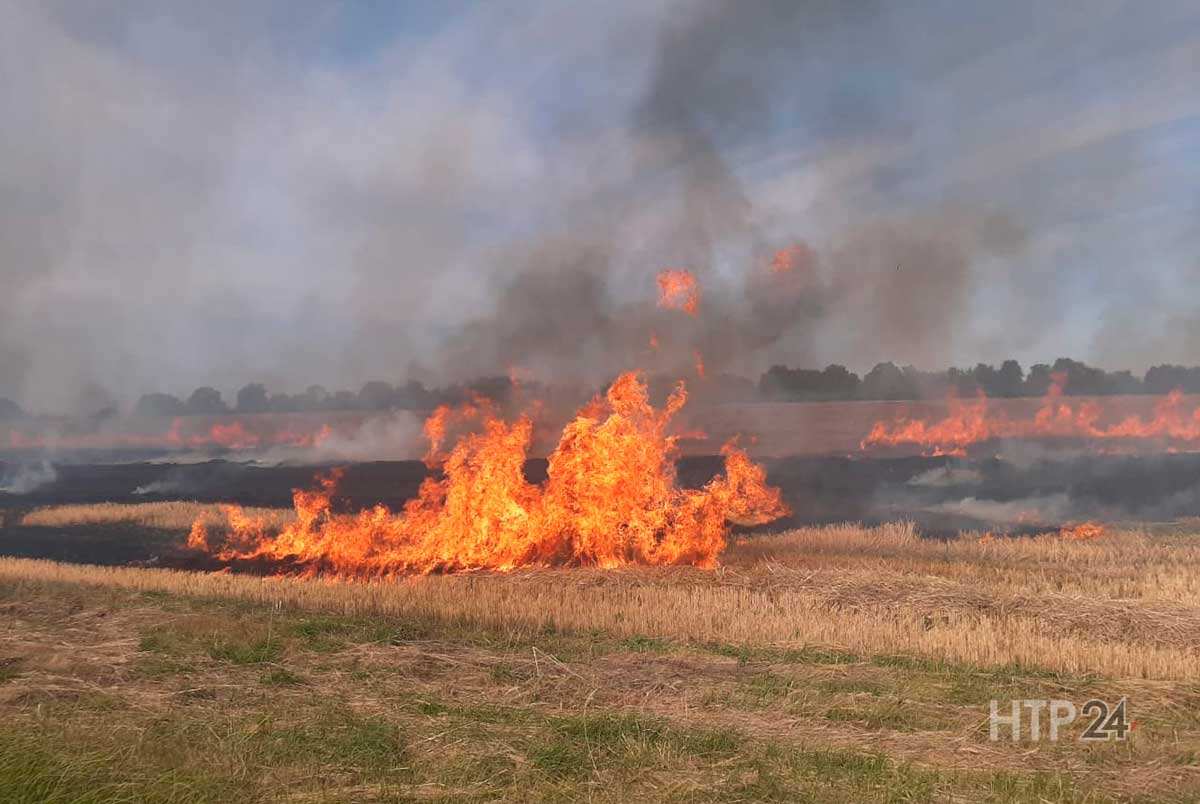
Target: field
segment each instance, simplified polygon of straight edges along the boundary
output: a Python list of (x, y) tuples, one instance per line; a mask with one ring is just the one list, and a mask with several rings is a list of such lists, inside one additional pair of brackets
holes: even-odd
[[(419, 427), (429, 411), (400, 411), (384, 413), (334, 411), (323, 412), (171, 417), (128, 417), (102, 432), (71, 436), (33, 429), (0, 426), (0, 457), (39, 457), (44, 443), (62, 451), (105, 458), (159, 457), (182, 452), (220, 456), (262, 456), (302, 461), (415, 459), (422, 456), (426, 446)], [(937, 422), (950, 411), (946, 400), (890, 401), (773, 402), (710, 404), (701, 399), (685, 407), (677, 419), (679, 432), (687, 434), (678, 445), (686, 455), (711, 455), (727, 440), (736, 436), (757, 457), (845, 455), (859, 453), (860, 443), (876, 422), (909, 418)], [(1074, 409), (1093, 404), (1099, 412), (1097, 424), (1107, 427), (1132, 416), (1151, 421), (1164, 397), (1151, 395), (1071, 396), (1062, 399)], [(1046, 401), (1040, 398), (995, 398), (988, 401), (989, 413), (1012, 420), (1031, 421)], [(530, 455), (544, 458), (553, 448), (563, 421), (561, 410), (557, 418), (550, 413), (535, 437)], [(1200, 395), (1183, 395), (1179, 406), (1189, 416), (1200, 404)], [(909, 444), (892, 451), (896, 454), (920, 454), (921, 448)]]
[[(0, 559), (0, 713), (0, 786), (12, 801), (774, 800), (779, 801), (1196, 801), (1200, 797), (1200, 543), (1189, 525), (1108, 531), (1094, 539), (1004, 538), (969, 532), (949, 541), (926, 539), (904, 523), (871, 528), (836, 526), (746, 536), (730, 546), (719, 569), (535, 570), (417, 577), (363, 583)], [(1040, 741), (989, 738), (989, 701), (1006, 713), (1013, 699), (1063, 699), (1080, 708), (1092, 698), (1114, 703), (1125, 697), (1133, 728), (1124, 741), (1082, 742), (1083, 715), (1050, 742), (1043, 713)], [(125, 511), (123, 525), (183, 537), (175, 525), (197, 511), (150, 507)], [(122, 519), (112, 507), (34, 512), (30, 529)]]

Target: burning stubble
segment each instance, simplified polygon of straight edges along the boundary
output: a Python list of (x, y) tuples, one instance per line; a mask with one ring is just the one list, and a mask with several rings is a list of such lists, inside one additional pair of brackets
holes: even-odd
[[(726, 543), (729, 521), (758, 525), (788, 514), (777, 489), (766, 486), (765, 472), (732, 443), (724, 446), (725, 472), (697, 491), (678, 488), (675, 478), (675, 438), (666, 429), (687, 398), (682, 383), (660, 411), (650, 405), (645, 384), (632, 372), (616, 378), (604, 398), (596, 398), (567, 425), (549, 461), (548, 480), (540, 487), (526, 481), (523, 471), (532, 433), (532, 420), (525, 415), (510, 423), (497, 418), (487, 406), (471, 406), (457, 417), (480, 420), (479, 430), (462, 436), (444, 459), (443, 478), (428, 478), (401, 513), (378, 506), (355, 515), (336, 515), (331, 502), (337, 486), (337, 474), (327, 476), (316, 490), (295, 492), (296, 521), (280, 529), (234, 506), (226, 506), (227, 532), (219, 544), (211, 538), (208, 522), (197, 519), (187, 544), (227, 562), (265, 559), (312, 573), (358, 576), (486, 568), (504, 571), (531, 565), (592, 565), (610, 569), (628, 564), (714, 566)], [(440, 408), (427, 422), (430, 462), (437, 462), (451, 411)]]

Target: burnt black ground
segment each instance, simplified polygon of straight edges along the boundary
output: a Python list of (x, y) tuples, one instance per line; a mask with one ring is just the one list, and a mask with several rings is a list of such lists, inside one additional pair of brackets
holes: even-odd
[[(948, 536), (961, 530), (988, 529), (1017, 532), (1045, 529), (1074, 520), (1169, 521), (1200, 514), (1200, 454), (1092, 455), (1029, 452), (1010, 458), (891, 457), (799, 457), (765, 460), (769, 482), (779, 486), (794, 514), (765, 527), (774, 530), (798, 525), (851, 521), (870, 523), (908, 518), (930, 536)], [(183, 464), (153, 462), (52, 464), (51, 479), (22, 495), (0, 493), (0, 554), (113, 564), (147, 561), (168, 552), (182, 537), (125, 525), (70, 528), (28, 528), (16, 525), (22, 512), (41, 505), (102, 502), (142, 502), (179, 499), (267, 506), (290, 506), (292, 489), (312, 486), (315, 475), (331, 468), (306, 465), (263, 465), (218, 460)], [(429, 470), (419, 461), (357, 463), (346, 467), (335, 502), (340, 510), (355, 510), (381, 503), (396, 509), (415, 494)], [(724, 467), (719, 455), (681, 458), (677, 467), (681, 485), (699, 487)], [(530, 460), (526, 465), (526, 477), (535, 483), (546, 479), (546, 460)], [(0, 461), (0, 477), (12, 477), (21, 471), (22, 463)]]

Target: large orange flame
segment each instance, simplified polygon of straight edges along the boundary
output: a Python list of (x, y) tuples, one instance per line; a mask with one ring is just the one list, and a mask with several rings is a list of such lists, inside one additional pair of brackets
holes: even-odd
[[(687, 399), (682, 382), (660, 411), (650, 404), (646, 385), (635, 372), (616, 378), (604, 397), (593, 400), (567, 424), (549, 461), (547, 481), (539, 487), (525, 480), (523, 469), (532, 433), (532, 421), (528, 414), (506, 423), (485, 407), (472, 409), (482, 420), (481, 430), (462, 436), (445, 459), (441, 478), (429, 477), (400, 513), (380, 505), (356, 514), (335, 514), (331, 501), (338, 478), (326, 476), (316, 490), (294, 492), (297, 520), (276, 533), (235, 506), (225, 508), (227, 536), (216, 547), (205, 521), (196, 521), (188, 545), (228, 561), (262, 558), (309, 572), (351, 576), (475, 569), (505, 570), (528, 565), (591, 565), (608, 568), (631, 564), (715, 566), (725, 544), (730, 522), (761, 524), (789, 513), (776, 488), (767, 487), (764, 470), (731, 442), (723, 450), (726, 471), (699, 490), (677, 487), (674, 466), (676, 436), (667, 435), (668, 425)], [(432, 455), (437, 455), (451, 411), (440, 410), (427, 423)]]
[(682, 269), (667, 269), (658, 273), (657, 278), (659, 289), (659, 306), (664, 308), (682, 310), (693, 316), (697, 315), (700, 299), (700, 288), (696, 277), (689, 271)]
[(1150, 419), (1132, 414), (1109, 426), (1099, 425), (1101, 408), (1095, 401), (1087, 400), (1074, 405), (1063, 398), (1064, 376), (1056, 375), (1034, 417), (1026, 419), (1015, 419), (989, 409), (987, 397), (981, 394), (974, 400), (950, 399), (948, 415), (939, 421), (903, 418), (894, 422), (877, 421), (860, 444), (861, 449), (906, 445), (920, 447), (928, 455), (963, 455), (969, 446), (997, 439), (1073, 438), (1105, 442), (1163, 439), (1179, 444), (1194, 445), (1200, 442), (1200, 406), (1188, 412), (1184, 409), (1182, 391), (1176, 390), (1157, 401)]

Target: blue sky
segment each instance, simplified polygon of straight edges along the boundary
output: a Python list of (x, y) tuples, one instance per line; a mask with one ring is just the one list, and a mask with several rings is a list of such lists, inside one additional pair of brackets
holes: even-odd
[[(838, 360), (860, 371), (887, 358), (930, 368), (1016, 357), (1026, 364), (1067, 354), (1112, 368), (1200, 362), (1200, 197), (1200, 7), (1188, 2), (1004, 3), (761, 2), (468, 3), (288, 2), (90, 4), (9, 0), (0, 4), (0, 282), (0, 393), (36, 407), (67, 409), (85, 387), (99, 385), (120, 396), (262, 380), (282, 389), (420, 376), (434, 382), (520, 364), (550, 375), (603, 376), (641, 358), (642, 329), (673, 325), (653, 318), (653, 274), (666, 264), (691, 267), (710, 290), (707, 320), (679, 325), (674, 341), (683, 364), (701, 347), (724, 369), (753, 376), (774, 361), (810, 366)], [(816, 255), (809, 286), (761, 300), (750, 288), (762, 253), (800, 239)]]

